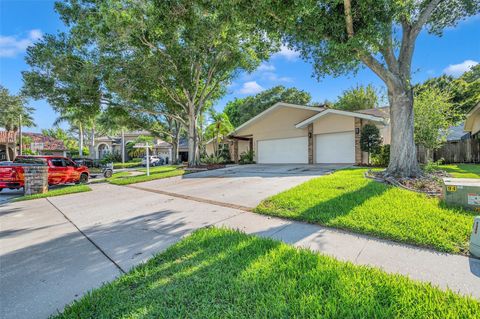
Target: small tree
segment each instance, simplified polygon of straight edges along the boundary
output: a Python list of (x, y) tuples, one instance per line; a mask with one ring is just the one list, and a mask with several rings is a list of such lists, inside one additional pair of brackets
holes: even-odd
[(366, 124), (362, 129), (361, 133), (360, 142), (360, 146), (362, 151), (368, 153), (368, 164), (370, 164), (370, 154), (374, 154), (378, 152), (380, 148), (382, 141), (379, 130), (375, 125), (371, 124)]
[(421, 91), (415, 95), (414, 108), (415, 114), (414, 131), (415, 141), (417, 145), (422, 145), (428, 150), (434, 150), (441, 146), (446, 140), (450, 127), (457, 123), (455, 119), (459, 118), (458, 112), (450, 102), (451, 98), (449, 94), (435, 87), (431, 87)]

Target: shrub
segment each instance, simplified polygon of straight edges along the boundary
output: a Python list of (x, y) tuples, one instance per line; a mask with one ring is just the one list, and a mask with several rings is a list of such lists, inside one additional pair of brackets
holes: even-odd
[(432, 173), (436, 171), (442, 170), (441, 164), (442, 165), (444, 164), (444, 160), (443, 158), (437, 161), (428, 161), (424, 167), (424, 171), (427, 173)]
[(109, 153), (105, 154), (105, 156), (101, 159), (101, 163), (104, 164), (115, 162), (121, 162), (122, 160), (121, 155), (119, 152), (115, 152), (113, 153)]
[(377, 153), (373, 154), (372, 153), (371, 162), (372, 164), (378, 166), (387, 167), (389, 162), (390, 152), (390, 146), (391, 145), (387, 144), (386, 145), (382, 145)]
[(202, 162), (209, 165), (216, 164), (223, 164), (225, 160), (224, 159), (224, 158), (220, 156), (210, 155), (211, 156), (207, 155), (203, 158)]
[(244, 164), (254, 164), (254, 151), (247, 151), (249, 152), (244, 152), (240, 155), (239, 164), (243, 165)]
[(373, 124), (367, 124), (361, 129), (360, 144), (361, 150), (368, 153), (368, 161), (370, 165), (370, 155), (378, 153), (381, 146), (382, 139), (380, 135), (379, 129)]

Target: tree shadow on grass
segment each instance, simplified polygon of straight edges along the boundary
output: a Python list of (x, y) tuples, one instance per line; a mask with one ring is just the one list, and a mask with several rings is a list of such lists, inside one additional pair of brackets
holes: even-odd
[[(479, 306), (472, 300), (459, 305), (459, 297), (413, 282), (402, 276), (390, 276), (372, 268), (358, 267), (303, 250), (299, 251), (275, 241), (251, 237), (233, 231), (217, 230), (202, 230), (157, 256), (144, 265), (137, 267), (129, 274), (85, 296), (83, 300), (66, 309), (60, 317), (67, 318), (119, 317), (158, 318), (285, 318), (298, 316), (305, 317), (368, 318), (417, 317), (419, 309), (428, 305), (421, 313), (426, 317), (448, 315), (451, 308), (457, 308), (463, 317), (473, 317)], [(432, 297), (436, 302), (432, 304)]]
[(296, 218), (297, 219), (309, 222), (324, 224), (328, 224), (333, 219), (350, 214), (354, 209), (374, 197), (380, 196), (390, 188), (375, 181), (369, 181), (366, 185), (354, 191), (345, 193), (325, 201), (316, 204), (302, 211)]

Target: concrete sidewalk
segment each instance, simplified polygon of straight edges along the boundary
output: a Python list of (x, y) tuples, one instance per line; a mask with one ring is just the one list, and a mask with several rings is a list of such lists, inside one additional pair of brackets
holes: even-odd
[(0, 206), (1, 241), (0, 250), (1, 269), (0, 282), (1, 318), (41, 318), (62, 310), (64, 306), (88, 291), (99, 286), (167, 248), (198, 228), (209, 226), (223, 226), (238, 229), (248, 233), (282, 240), (293, 245), (307, 248), (358, 264), (378, 267), (388, 272), (406, 275), (413, 279), (431, 283), (444, 289), (449, 288), (459, 293), (480, 298), (480, 260), (458, 255), (444, 254), (432, 251), (313, 225), (254, 214), (237, 209), (160, 194), (154, 192), (106, 184), (92, 186), (94, 191)]

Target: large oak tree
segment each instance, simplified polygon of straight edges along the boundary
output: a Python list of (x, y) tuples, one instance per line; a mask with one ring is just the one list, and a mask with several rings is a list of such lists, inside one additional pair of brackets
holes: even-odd
[(414, 128), (413, 93), (411, 79), (412, 60), (417, 38), (422, 30), (441, 36), (443, 28), (456, 25), (461, 19), (479, 12), (480, 3), (476, 0), (407, 0), (403, 1), (381, 0), (300, 0), (293, 1), (277, 0), (237, 0), (238, 12), (247, 20), (254, 21), (272, 37), (280, 37), (292, 47), (299, 51), (304, 58), (312, 62), (317, 76), (338, 75), (355, 71), (361, 66), (365, 66), (372, 70), (386, 85), (389, 98), (392, 133), (390, 162), (387, 171), (389, 175), (412, 176), (421, 174), (416, 158), (416, 150), (414, 140)]
[(134, 0), (69, 0), (57, 4), (57, 9), (75, 36), (87, 38), (105, 55), (117, 61), (115, 68), (122, 69), (130, 59), (147, 64), (151, 73), (156, 75), (156, 86), (188, 115), (189, 165), (196, 165), (199, 159), (198, 142), (199, 138), (198, 119), (209, 103), (221, 96), (225, 87), (240, 70), (253, 70), (270, 52), (271, 44), (262, 31), (255, 28), (253, 23), (238, 20), (232, 15), (230, 3), (224, 1), (190, 0), (169, 1), (155, 0), (138, 1)]

